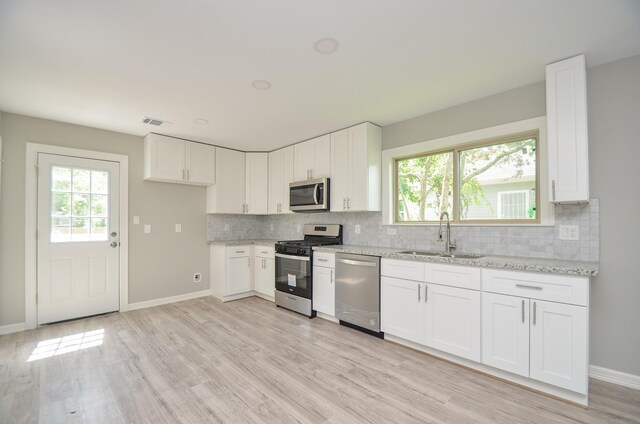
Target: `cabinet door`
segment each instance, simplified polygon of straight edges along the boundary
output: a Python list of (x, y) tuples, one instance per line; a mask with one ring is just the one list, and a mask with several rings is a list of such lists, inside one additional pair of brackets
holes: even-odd
[(478, 362), (481, 356), (481, 300), (479, 291), (464, 289), (433, 284), (424, 284), (424, 295), (425, 309), (424, 323), (425, 329), (424, 344), (430, 347)]
[(279, 150), (269, 153), (269, 180), (268, 203), (268, 213), (273, 214), (280, 213), (283, 203), (283, 170), (284, 172), (283, 163), (283, 150)]
[(193, 184), (210, 185), (215, 184), (215, 147), (203, 144), (197, 143), (186, 142), (186, 167), (187, 173), (186, 178), (188, 182)]
[(283, 197), (282, 204), (280, 210), (281, 213), (294, 213), (289, 210), (290, 203), (289, 184), (295, 181), (294, 176), (294, 147), (292, 146), (281, 149), (282, 153), (283, 179), (282, 182)]
[(314, 166), (315, 156), (315, 140), (310, 140), (305, 142), (297, 144), (294, 147), (295, 175), (295, 181), (300, 181), (310, 179), (311, 175), (310, 173)]
[(482, 293), (482, 363), (494, 367), (527, 377), (529, 376), (529, 299), (489, 293)]
[(424, 284), (418, 282), (387, 277), (381, 277), (381, 328), (385, 333), (418, 343), (423, 343), (423, 301), (422, 296)]
[(245, 196), (245, 153), (223, 148), (216, 148), (216, 179), (215, 184), (207, 188), (207, 213), (223, 213), (240, 214), (244, 212)]
[(262, 285), (262, 293), (269, 296), (274, 297), (275, 295), (275, 259), (268, 259), (264, 258), (264, 265)]
[(588, 387), (588, 334), (587, 307), (577, 306), (545, 301), (531, 300), (530, 377), (534, 379), (571, 390), (586, 395)]
[(312, 168), (311, 177), (314, 179), (326, 177), (331, 177), (331, 136), (328, 134), (314, 139), (314, 162)]
[(550, 202), (589, 202), (589, 196), (587, 113), (585, 56), (581, 55), (549, 65), (546, 69), (546, 88), (547, 110), (549, 184)]
[(253, 214), (266, 214), (268, 203), (268, 153), (246, 153), (246, 175), (245, 179), (246, 213)]
[(145, 179), (160, 181), (183, 181), (185, 174), (185, 142), (184, 140), (152, 134), (145, 138), (145, 156), (146, 166)]
[(330, 185), (331, 197), (331, 202), (330, 207), (331, 211), (343, 211), (347, 210), (347, 200), (349, 196), (349, 180), (348, 176), (350, 172), (349, 165), (349, 149), (348, 130), (346, 129), (331, 134), (331, 181)]
[(369, 166), (367, 130), (367, 124), (363, 124), (348, 129), (349, 165), (349, 187), (348, 204), (349, 210), (358, 211), (368, 210), (369, 178), (375, 178), (369, 174)]
[(251, 290), (251, 257), (239, 257), (235, 258), (227, 259), (227, 277), (226, 296), (243, 293), (247, 292)]
[(319, 312), (327, 314), (331, 316), (335, 316), (335, 294), (334, 273), (334, 269), (322, 267), (313, 267), (313, 309)]

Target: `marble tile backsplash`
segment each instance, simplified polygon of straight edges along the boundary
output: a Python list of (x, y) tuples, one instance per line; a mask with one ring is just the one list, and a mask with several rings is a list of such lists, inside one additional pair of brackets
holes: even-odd
[[(458, 251), (471, 253), (593, 261), (599, 261), (599, 199), (592, 199), (588, 205), (559, 205), (555, 207), (555, 227), (511, 226), (453, 226), (451, 238), (456, 240)], [(302, 225), (306, 223), (340, 224), (344, 226), (344, 244), (428, 250), (444, 250), (442, 243), (437, 241), (438, 226), (392, 226), (382, 225), (382, 215), (378, 212), (364, 212), (362, 213), (323, 213), (258, 216), (236, 215), (208, 215), (208, 240), (260, 238), (282, 240), (302, 238)], [(580, 225), (579, 241), (559, 240), (559, 225)], [(360, 233), (356, 235), (355, 226), (360, 225)]]

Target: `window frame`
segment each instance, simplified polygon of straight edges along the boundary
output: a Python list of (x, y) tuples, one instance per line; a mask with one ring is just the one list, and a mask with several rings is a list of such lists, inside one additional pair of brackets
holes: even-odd
[[(482, 225), (506, 226), (515, 225), (533, 226), (538, 225), (550, 226), (554, 225), (553, 205), (541, 202), (548, 197), (548, 177), (546, 167), (546, 116), (497, 126), (413, 144), (405, 145), (383, 151), (383, 170), (385, 177), (383, 181), (383, 225), (437, 225), (440, 221), (399, 221), (398, 196), (398, 161), (427, 155), (454, 151), (454, 190), (453, 203), (452, 224), (477, 226)], [(536, 162), (535, 197), (530, 197), (536, 201), (536, 219), (472, 219), (460, 220), (459, 199), (459, 172), (460, 152), (469, 149), (521, 140), (534, 137), (536, 141)]]

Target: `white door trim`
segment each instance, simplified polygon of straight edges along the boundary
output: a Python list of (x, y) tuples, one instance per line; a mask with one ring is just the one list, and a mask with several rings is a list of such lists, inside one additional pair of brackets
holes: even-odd
[(36, 237), (37, 221), (37, 161), (38, 153), (44, 153), (62, 155), (117, 162), (120, 164), (120, 237), (119, 261), (120, 265), (119, 278), (119, 311), (123, 312), (128, 310), (128, 157), (124, 155), (105, 153), (65, 147), (32, 143), (27, 143), (26, 147), (25, 214), (25, 329), (32, 329), (37, 327), (37, 306), (36, 302), (37, 286), (37, 241)]

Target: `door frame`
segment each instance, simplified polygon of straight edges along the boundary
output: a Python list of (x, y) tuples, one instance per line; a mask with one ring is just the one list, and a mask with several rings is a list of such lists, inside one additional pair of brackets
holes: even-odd
[(42, 153), (116, 162), (120, 165), (119, 185), (120, 205), (120, 239), (121, 245), (119, 251), (119, 312), (128, 311), (128, 156), (45, 144), (26, 143), (25, 194), (25, 329), (32, 329), (37, 327), (37, 304), (36, 300), (37, 292), (37, 216), (38, 210), (37, 193), (38, 173), (37, 164), (38, 154)]

